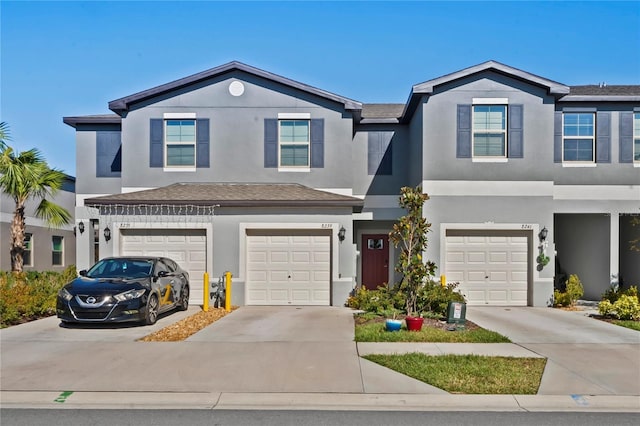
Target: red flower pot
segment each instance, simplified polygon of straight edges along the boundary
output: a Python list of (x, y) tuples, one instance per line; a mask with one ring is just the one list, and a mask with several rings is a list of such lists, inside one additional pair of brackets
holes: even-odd
[(423, 325), (424, 318), (420, 317), (416, 318), (417, 317), (406, 317), (405, 319), (408, 331), (420, 331)]

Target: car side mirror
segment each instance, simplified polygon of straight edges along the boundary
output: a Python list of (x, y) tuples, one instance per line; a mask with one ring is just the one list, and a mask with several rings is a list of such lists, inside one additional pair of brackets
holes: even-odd
[(167, 271), (159, 271), (157, 275), (157, 276), (161, 278), (162, 277), (166, 277), (168, 275)]
[(88, 270), (84, 269), (79, 271), (79, 275), (85, 277), (87, 276), (87, 271)]

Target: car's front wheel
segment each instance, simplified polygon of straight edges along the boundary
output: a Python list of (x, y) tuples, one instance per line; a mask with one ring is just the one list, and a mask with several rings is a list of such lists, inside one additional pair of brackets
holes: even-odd
[(179, 310), (184, 311), (188, 309), (189, 303), (189, 286), (185, 285), (182, 289), (181, 291), (180, 300), (178, 307)]
[(149, 298), (147, 305), (146, 313), (145, 318), (145, 325), (153, 325), (157, 321), (159, 306), (157, 295), (152, 294)]

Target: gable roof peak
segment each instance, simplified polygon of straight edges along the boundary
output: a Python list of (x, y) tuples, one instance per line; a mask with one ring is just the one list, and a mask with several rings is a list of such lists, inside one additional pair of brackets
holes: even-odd
[(338, 103), (343, 105), (345, 109), (359, 111), (363, 107), (360, 102), (331, 93), (311, 86), (234, 60), (225, 64), (167, 83), (121, 98), (109, 102), (109, 109), (118, 114), (122, 114), (128, 111), (133, 104), (176, 90), (180, 89), (199, 82), (237, 70), (312, 94)]

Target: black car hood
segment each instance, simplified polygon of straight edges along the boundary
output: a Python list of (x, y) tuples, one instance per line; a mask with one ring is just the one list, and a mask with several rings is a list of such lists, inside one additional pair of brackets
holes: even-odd
[(150, 278), (137, 278), (133, 279), (115, 278), (98, 278), (78, 277), (64, 287), (71, 295), (84, 294), (88, 295), (105, 294), (117, 294), (125, 291), (144, 288), (146, 289), (150, 287)]

